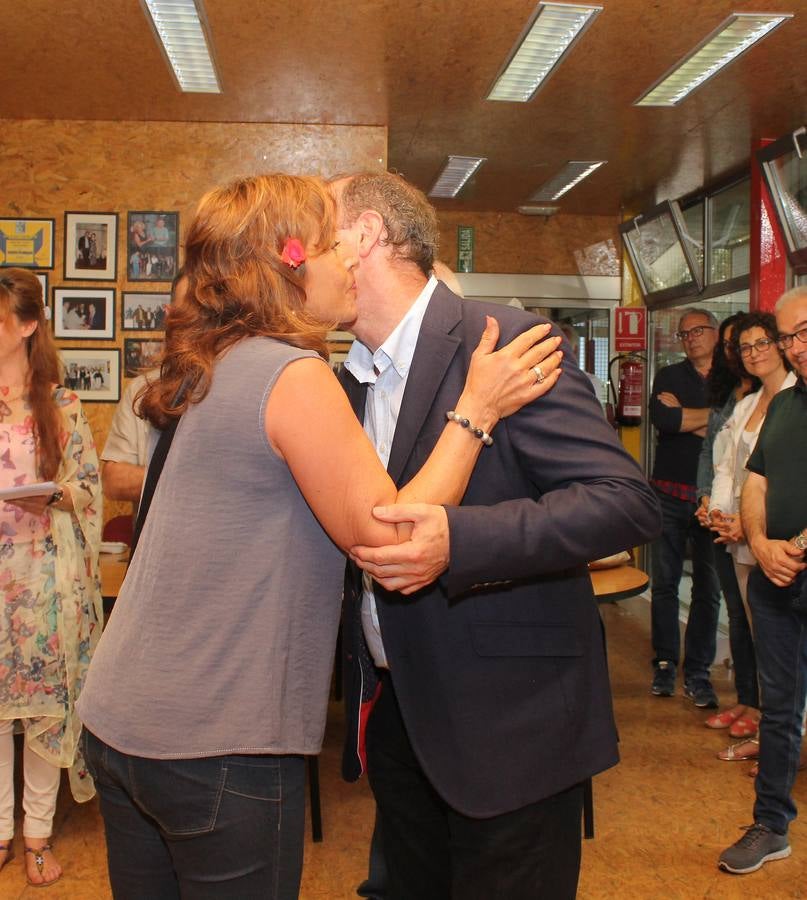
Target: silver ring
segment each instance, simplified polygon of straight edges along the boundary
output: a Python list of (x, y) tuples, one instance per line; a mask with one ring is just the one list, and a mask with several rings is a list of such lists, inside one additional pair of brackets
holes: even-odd
[(536, 363), (536, 365), (532, 367), (532, 371), (535, 373), (538, 385), (544, 382), (546, 377), (543, 372), (540, 365)]

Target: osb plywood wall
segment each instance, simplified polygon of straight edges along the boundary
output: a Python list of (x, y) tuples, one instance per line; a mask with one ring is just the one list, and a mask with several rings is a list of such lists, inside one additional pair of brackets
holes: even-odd
[(558, 214), (550, 218), (524, 216), (518, 214), (440, 212), (440, 258), (454, 270), (457, 266), (457, 226), (474, 226), (474, 271), (487, 273), (572, 275), (581, 274), (617, 274), (616, 270), (609, 272), (580, 271), (592, 267), (592, 258), (601, 259), (605, 251), (593, 255), (589, 250), (612, 242), (613, 254), (609, 244), (608, 254), (618, 267), (620, 241), (617, 217), (569, 215)]
[[(61, 345), (107, 348), (123, 348), (124, 337), (154, 337), (154, 333), (121, 332), (121, 292), (168, 290), (169, 285), (126, 281), (126, 210), (179, 211), (180, 235), (200, 196), (209, 188), (239, 175), (276, 171), (328, 174), (367, 168), (385, 164), (387, 136), (385, 127), (80, 121), (0, 120), (0, 217), (56, 219), (54, 269), (47, 271), (51, 296), (54, 287), (116, 288), (115, 341), (59, 341)], [(117, 279), (113, 282), (64, 280), (64, 211), (118, 212)], [(100, 451), (115, 408), (112, 403), (88, 403), (85, 407)], [(122, 504), (107, 503), (105, 518), (129, 510)]]

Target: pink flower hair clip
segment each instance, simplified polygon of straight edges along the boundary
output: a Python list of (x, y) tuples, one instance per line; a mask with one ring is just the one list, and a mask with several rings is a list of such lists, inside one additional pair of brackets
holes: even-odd
[(281, 255), (281, 261), (295, 271), (305, 264), (306, 260), (305, 248), (299, 239), (295, 238), (287, 238), (283, 247)]

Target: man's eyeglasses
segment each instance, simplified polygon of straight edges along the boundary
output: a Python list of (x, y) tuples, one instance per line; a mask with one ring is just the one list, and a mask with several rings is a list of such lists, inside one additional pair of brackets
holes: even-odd
[[(752, 344), (740, 344), (738, 349), (741, 357), (749, 357), (754, 350), (761, 354), (767, 352), (775, 342), (773, 339), (767, 338), (760, 338)], [(804, 339), (807, 340), (807, 335)]]
[(685, 330), (679, 330), (673, 335), (676, 339), (683, 342), (692, 338), (700, 337), (706, 329), (714, 330), (714, 326), (705, 325), (701, 325)]
[(783, 350), (789, 349), (793, 344), (794, 338), (798, 338), (799, 341), (803, 343), (807, 343), (807, 328), (803, 328), (791, 334), (779, 334), (779, 335), (776, 341), (778, 347)]

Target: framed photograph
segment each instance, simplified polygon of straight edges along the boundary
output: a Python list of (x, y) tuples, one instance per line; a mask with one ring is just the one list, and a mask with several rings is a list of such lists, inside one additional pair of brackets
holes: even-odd
[(0, 267), (54, 268), (54, 219), (36, 219), (28, 218), (20, 219), (0, 218)]
[(33, 273), (40, 282), (42, 287), (43, 303), (46, 308), (48, 307), (48, 274), (45, 272), (35, 272)]
[(147, 370), (157, 368), (163, 349), (163, 341), (137, 338), (125, 338), (124, 343), (124, 361), (125, 377), (130, 378), (138, 376)]
[(171, 293), (149, 293), (124, 292), (122, 296), (121, 312), (122, 330), (127, 331), (149, 331), (160, 332), (164, 330), (166, 312), (171, 300)]
[(117, 259), (117, 229), (118, 213), (65, 212), (65, 280), (115, 280)]
[(63, 348), (60, 351), (65, 370), (65, 387), (76, 392), (82, 402), (118, 402), (120, 398), (120, 353), (119, 349)]
[(129, 281), (171, 282), (178, 270), (178, 248), (179, 216), (177, 212), (152, 211), (129, 211), (127, 218), (127, 277)]
[(115, 338), (115, 289), (106, 289), (78, 288), (53, 288), (53, 314), (54, 334), (55, 338), (68, 338), (86, 340), (110, 340)]

